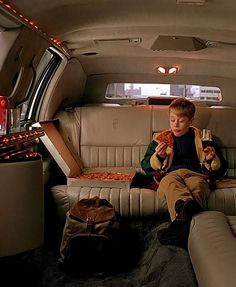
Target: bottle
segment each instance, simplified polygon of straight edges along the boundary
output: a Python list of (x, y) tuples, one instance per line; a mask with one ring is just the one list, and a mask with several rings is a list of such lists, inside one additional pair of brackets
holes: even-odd
[(0, 95), (0, 135), (5, 135), (7, 132), (8, 116), (9, 102), (7, 97), (3, 96)]

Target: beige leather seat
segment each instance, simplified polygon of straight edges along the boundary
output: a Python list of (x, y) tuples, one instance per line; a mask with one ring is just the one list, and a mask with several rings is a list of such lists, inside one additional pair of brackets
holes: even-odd
[(188, 244), (189, 252), (198, 283), (200, 287), (232, 287), (236, 286), (236, 216), (227, 216), (223, 213), (215, 211), (207, 211), (195, 216), (192, 221)]
[[(161, 131), (169, 127), (168, 114), (168, 106), (155, 106), (108, 106), (98, 106), (78, 107), (69, 112), (63, 111), (58, 112), (55, 118), (59, 119), (59, 131), (65, 140), (73, 150), (76, 156), (80, 157), (84, 169), (103, 168), (130, 167), (140, 170), (140, 164), (148, 145), (153, 137), (153, 133)], [(136, 188), (131, 190), (119, 188), (109, 188), (101, 187), (97, 188), (86, 186), (77, 187), (68, 185), (56, 185), (52, 187), (52, 193), (60, 216), (64, 221), (66, 213), (73, 202), (78, 199), (91, 197), (95, 195), (103, 197), (111, 201), (122, 216), (139, 216), (162, 215), (167, 212), (166, 203), (164, 199), (160, 197), (159, 193), (148, 189), (140, 189)], [(196, 125), (202, 128), (208, 128), (216, 132), (219, 137), (221, 146), (224, 154), (229, 163), (228, 175), (233, 176), (236, 174), (235, 164), (236, 136), (231, 134), (227, 128), (219, 124), (219, 119), (224, 119), (224, 122), (230, 122), (234, 119), (235, 109), (212, 108), (200, 107), (199, 105), (196, 117)], [(222, 189), (218, 189), (211, 193), (208, 203), (208, 210), (215, 210), (223, 212), (227, 215), (236, 215), (236, 188), (226, 188)]]

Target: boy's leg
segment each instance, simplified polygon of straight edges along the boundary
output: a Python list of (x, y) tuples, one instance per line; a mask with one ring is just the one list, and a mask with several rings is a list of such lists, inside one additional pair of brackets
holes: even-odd
[(203, 209), (206, 209), (207, 205), (207, 199), (210, 193), (210, 190), (209, 185), (206, 180), (205, 181), (204, 175), (190, 171), (188, 172), (190, 173), (186, 173), (184, 180), (186, 185), (190, 191), (195, 201), (198, 202)]
[(188, 200), (193, 199), (193, 198), (182, 177), (180, 170), (176, 170), (167, 174), (161, 181), (158, 190), (158, 192), (166, 198), (168, 210), (170, 214), (171, 220), (173, 221), (176, 217), (175, 203), (179, 200)]
[(175, 203), (179, 200), (187, 201), (188, 200), (195, 200), (199, 203), (201, 207), (206, 208), (206, 202), (209, 195), (210, 191), (208, 184), (204, 178), (204, 175), (185, 169), (181, 169), (168, 173), (161, 181), (158, 190), (158, 192), (166, 198), (169, 213), (172, 221), (174, 220), (176, 216)]
[[(187, 249), (187, 243), (189, 231), (189, 227), (192, 215), (202, 211), (203, 202), (205, 202), (207, 194), (209, 189), (207, 183), (202, 175), (185, 169), (182, 169), (174, 172), (171, 172), (161, 186), (161, 192), (163, 192), (166, 198), (169, 212), (171, 216), (172, 222), (168, 228), (159, 232), (158, 238), (162, 244), (167, 244), (176, 245)], [(169, 185), (169, 190), (162, 188), (168, 187)], [(175, 220), (176, 214), (173, 213), (177, 213), (178, 215)]]

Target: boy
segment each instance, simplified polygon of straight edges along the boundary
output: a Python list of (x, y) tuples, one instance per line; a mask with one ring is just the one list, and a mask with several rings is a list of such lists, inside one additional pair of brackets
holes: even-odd
[(186, 248), (191, 219), (193, 215), (205, 209), (206, 205), (206, 201), (210, 192), (208, 181), (210, 176), (215, 178), (219, 178), (223, 176), (227, 169), (228, 165), (221, 152), (218, 146), (213, 141), (211, 146), (203, 148), (201, 139), (202, 137), (202, 131), (192, 125), (194, 119), (195, 107), (193, 103), (183, 98), (179, 98), (171, 102), (169, 109), (169, 117), (170, 129), (158, 134), (155, 138), (149, 145), (144, 158), (141, 163), (142, 168), (148, 176), (153, 176), (157, 179), (162, 178), (159, 185), (158, 192), (166, 198), (168, 210), (172, 222), (168, 228), (163, 230), (159, 231), (158, 238), (162, 244), (171, 244)]

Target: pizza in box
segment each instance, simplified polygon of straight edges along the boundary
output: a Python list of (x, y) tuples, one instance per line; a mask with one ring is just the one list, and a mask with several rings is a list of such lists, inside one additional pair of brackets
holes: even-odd
[(128, 174), (112, 172), (94, 172), (92, 173), (84, 173), (82, 174), (78, 177), (77, 178), (81, 179), (98, 180), (116, 180), (131, 181), (133, 176), (132, 174)]

